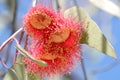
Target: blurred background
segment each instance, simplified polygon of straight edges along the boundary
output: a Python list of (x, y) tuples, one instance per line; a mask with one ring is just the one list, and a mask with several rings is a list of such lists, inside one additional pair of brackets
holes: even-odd
[[(85, 9), (86, 12), (88, 12), (89, 16), (95, 21), (102, 31), (103, 33), (106, 37), (111, 43), (115, 50), (118, 58), (116, 59), (112, 59), (114, 58), (105, 55), (96, 50), (85, 45), (82, 45), (82, 58), (83, 56), (82, 64), (78, 63), (76, 67), (70, 75), (65, 75), (62, 79), (63, 80), (119, 80), (120, 78), (119, 73), (120, 75), (120, 0), (47, 0), (41, 1), (43, 0), (37, 0), (37, 5), (45, 5), (47, 6), (51, 4), (52, 3), (53, 4), (52, 6), (56, 11), (60, 9), (63, 12), (67, 9), (76, 5), (81, 7)], [(22, 27), (23, 16), (29, 9), (32, 6), (33, 2), (32, 0), (0, 0), (0, 45), (7, 39), (17, 30), (21, 27)], [(15, 53), (14, 43), (12, 43), (8, 45), (0, 52), (0, 56), (9, 68), (10, 67), (11, 67), (13, 62), (13, 58)], [(1, 63), (0, 61), (0, 80), (3, 80), (5, 75), (8, 71), (9, 70), (5, 69)], [(57, 78), (54, 80), (61, 80), (61, 79)]]

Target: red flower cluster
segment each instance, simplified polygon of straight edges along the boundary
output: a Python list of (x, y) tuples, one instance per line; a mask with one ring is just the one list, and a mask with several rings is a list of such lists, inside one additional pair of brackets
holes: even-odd
[(70, 18), (65, 18), (60, 14), (53, 11), (45, 7), (42, 7), (38, 6), (36, 7), (32, 7), (29, 12), (25, 15), (24, 20), (24, 28), (27, 33), (32, 39), (32, 44), (29, 49), (29, 53), (35, 58), (39, 60), (42, 60), (48, 63), (49, 64), (45, 67), (43, 67), (37, 64), (31, 60), (27, 58), (26, 57), (24, 61), (26, 65), (27, 63), (27, 70), (31, 72), (40, 74), (42, 76), (58, 74), (60, 74), (69, 72), (73, 69), (74, 65), (74, 60), (80, 60), (80, 55), (78, 54), (80, 51), (79, 41), (81, 36), (81, 32), (82, 26), (78, 23), (73, 22), (74, 19)]

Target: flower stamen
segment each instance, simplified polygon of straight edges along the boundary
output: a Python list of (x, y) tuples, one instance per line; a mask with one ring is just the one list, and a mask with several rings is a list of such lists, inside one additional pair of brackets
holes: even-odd
[(40, 13), (37, 12), (33, 14), (32, 14), (30, 18), (30, 23), (34, 28), (39, 29), (44, 29), (49, 26), (51, 22), (51, 18), (47, 15), (43, 13), (38, 12)]
[(59, 43), (63, 42), (68, 38), (70, 34), (70, 30), (66, 28), (67, 29), (62, 29), (57, 31), (51, 35), (50, 40), (52, 42)]

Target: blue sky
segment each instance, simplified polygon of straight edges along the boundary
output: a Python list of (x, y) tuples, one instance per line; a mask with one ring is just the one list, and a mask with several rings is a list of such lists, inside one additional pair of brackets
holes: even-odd
[[(104, 54), (97, 51), (84, 45), (83, 48), (83, 58), (85, 58), (85, 67), (88, 73), (88, 75), (89, 79), (87, 80), (119, 80), (120, 78), (119, 73), (120, 75), (120, 63), (118, 64), (114, 67), (104, 72), (105, 71), (94, 74), (90, 74), (94, 71), (97, 70), (99, 70), (114, 62), (116, 62), (115, 59), (112, 58), (105, 55)], [(115, 50), (117, 54), (119, 60), (120, 54), (120, 19), (111, 15), (110, 14), (105, 12), (101, 10), (96, 8), (98, 10), (94, 12), (96, 13), (91, 14), (90, 10), (88, 9), (89, 8), (87, 7), (91, 5), (86, 1), (88, 0), (79, 0), (79, 5), (85, 9), (91, 16), (94, 21), (98, 24), (100, 28), (103, 32), (104, 34), (111, 43), (115, 49)], [(21, 27), (22, 25), (23, 16), (28, 10), (31, 5), (31, 1), (33, 0), (18, 0), (19, 3), (18, 4), (19, 7), (18, 8), (17, 18), (18, 26)], [(5, 25), (4, 26), (6, 27), (0, 28), (0, 46), (2, 42), (6, 39), (7, 39), (10, 33), (9, 24)], [(82, 75), (81, 68), (79, 67), (75, 69), (74, 73), (76, 76), (80, 76), (83, 77)], [(0, 10), (6, 9), (7, 8), (2, 6), (4, 5), (0, 5)], [(0, 56), (2, 56), (1, 53)], [(4, 37), (3, 35), (4, 33)], [(1, 64), (0, 66), (2, 66)], [(8, 62), (9, 64), (9, 61)]]

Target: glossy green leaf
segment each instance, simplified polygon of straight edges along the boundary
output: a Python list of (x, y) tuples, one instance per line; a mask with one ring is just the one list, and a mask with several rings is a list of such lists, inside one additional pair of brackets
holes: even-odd
[(41, 66), (46, 66), (47, 64), (47, 63), (41, 60), (38, 60), (33, 57), (26, 51), (18, 44), (17, 43), (16, 48), (22, 55), (23, 55), (27, 57)]
[(76, 21), (81, 21), (83, 25), (85, 28), (85, 30), (83, 30), (83, 35), (80, 43), (82, 44), (86, 44), (89, 45), (89, 46), (94, 48), (101, 52), (102, 52), (112, 57), (116, 58), (116, 54), (113, 48), (110, 43), (105, 37), (102, 33), (98, 26), (97, 25), (89, 16), (84, 9), (83, 9), (79, 7), (73, 7), (71, 8), (66, 10), (64, 14), (64, 16), (71, 15), (71, 17), (76, 18)]

